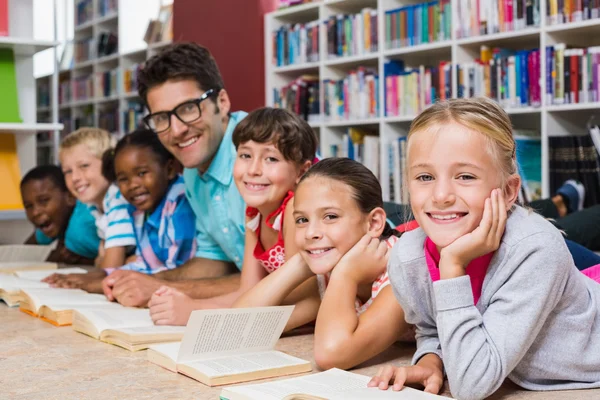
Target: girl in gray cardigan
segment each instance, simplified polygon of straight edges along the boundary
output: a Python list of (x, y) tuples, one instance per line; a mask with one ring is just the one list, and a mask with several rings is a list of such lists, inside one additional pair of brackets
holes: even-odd
[(515, 145), (508, 115), (495, 103), (487, 98), (453, 100), (437, 103), (419, 115), (412, 123), (408, 141), (407, 178), (412, 210), (420, 228), (404, 234), (393, 249), (388, 265), (389, 275), (396, 297), (404, 310), (406, 321), (416, 326), (417, 350), (410, 367), (384, 366), (368, 385), (386, 389), (391, 381), (395, 390), (400, 390), (404, 383), (421, 383), (427, 392), (438, 393), (447, 375), (452, 395), (460, 399), (481, 399), (494, 393), (507, 377), (518, 385), (531, 390), (548, 390), (594, 388), (600, 387), (600, 284), (580, 273), (574, 265), (561, 233), (549, 222), (534, 213), (515, 205), (521, 182), (516, 168)]

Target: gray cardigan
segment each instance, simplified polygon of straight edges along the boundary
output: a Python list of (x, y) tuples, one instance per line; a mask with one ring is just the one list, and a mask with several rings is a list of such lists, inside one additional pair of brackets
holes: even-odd
[(432, 283), (424, 255), (425, 232), (420, 229), (405, 233), (393, 248), (388, 267), (389, 276), (396, 297), (404, 309), (406, 321), (416, 325), (417, 349), (413, 359), (414, 364), (426, 353), (435, 353), (442, 359), (452, 394), (459, 399), (481, 399), (495, 392), (507, 377), (518, 385), (530, 390), (549, 390), (591, 388), (600, 387), (600, 285), (582, 274), (577, 270), (560, 232), (541, 216), (516, 206), (508, 219), (505, 233), (499, 248), (491, 260), (483, 285), (480, 299), (475, 306), (468, 275)]

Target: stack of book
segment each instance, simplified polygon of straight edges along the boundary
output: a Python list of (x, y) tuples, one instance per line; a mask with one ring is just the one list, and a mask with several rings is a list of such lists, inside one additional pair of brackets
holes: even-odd
[(415, 116), (439, 99), (451, 98), (451, 64), (446, 61), (439, 62), (438, 66), (420, 66), (416, 68), (405, 68), (402, 61), (396, 60), (384, 64), (385, 80), (385, 116)]
[(273, 47), (273, 65), (280, 67), (281, 66), (306, 63), (319, 61), (319, 21), (314, 21), (303, 24), (288, 24), (284, 25), (272, 33)]
[(326, 22), (327, 35), (328, 55), (329, 59), (333, 59), (342, 57), (362, 55), (378, 51), (378, 24), (377, 9), (366, 8), (357, 14), (351, 14), (331, 16)]
[(567, 49), (564, 43), (546, 47), (546, 89), (547, 103), (556, 105), (571, 104), (600, 101), (600, 46), (585, 48), (571, 48)]
[(582, 0), (565, 1), (559, 0), (548, 0), (546, 7), (547, 7), (547, 25), (553, 25), (571, 22), (576, 22), (583, 21), (600, 17), (600, 3), (596, 1)]
[(458, 20), (465, 22), (455, 27), (457, 38), (468, 38), (474, 36), (519, 30), (535, 26), (540, 26), (540, 0), (535, 0), (458, 0), (456, 5)]
[(318, 76), (304, 75), (299, 77), (289, 84), (279, 89), (273, 89), (274, 102), (273, 100), (274, 107), (287, 109), (303, 117), (306, 121), (313, 122), (318, 122), (320, 119), (320, 112), (319, 99), (320, 97)]
[(494, 48), (491, 52), (487, 47), (482, 47), (481, 58), (471, 63), (464, 63), (457, 65), (457, 98), (467, 98), (479, 96), (485, 96), (495, 99), (505, 108), (533, 106), (537, 107), (541, 105), (540, 72), (540, 53), (538, 49), (516, 51)]
[(407, 6), (391, 10), (385, 11), (385, 41), (387, 49), (399, 48), (447, 40), (451, 40), (451, 21), (452, 17), (450, 0), (441, 0)]
[(323, 80), (324, 104), (324, 111), (326, 120), (330, 121), (349, 120), (357, 120), (375, 118), (379, 117), (379, 78), (377, 72), (371, 69), (363, 67), (360, 67), (355, 70), (349, 72), (346, 78), (338, 80), (330, 79)]

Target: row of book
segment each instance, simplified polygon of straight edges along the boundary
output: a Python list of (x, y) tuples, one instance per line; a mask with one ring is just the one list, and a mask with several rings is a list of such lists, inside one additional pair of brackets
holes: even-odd
[(451, 39), (451, 24), (452, 19), (451, 4), (450, 0), (440, 0), (408, 6), (390, 10), (385, 12), (385, 41), (387, 49), (399, 48), (447, 40)]
[(376, 70), (364, 67), (358, 67), (357, 69), (350, 71), (346, 77), (338, 80), (334, 79), (323, 79), (324, 107), (325, 120), (330, 121), (377, 118), (379, 115), (379, 77)]
[(118, 69), (114, 69), (109, 71), (101, 72), (96, 72), (94, 82), (95, 86), (94, 91), (94, 95), (97, 97), (105, 97), (116, 96), (119, 91), (119, 87), (118, 83), (119, 79)]
[(531, 106), (536, 107), (541, 106), (540, 69), (540, 53), (538, 49), (517, 51), (502, 49), (489, 49), (483, 46), (480, 59), (473, 63), (466, 63), (457, 65), (457, 98), (467, 98), (481, 96), (486, 96), (494, 99), (506, 108)]
[(378, 51), (378, 18), (376, 9), (368, 8), (364, 8), (360, 13), (354, 14), (342, 14), (329, 17), (326, 22), (327, 34), (327, 44), (328, 58), (331, 59), (342, 57), (362, 55)]
[(75, 78), (72, 82), (72, 98), (76, 101), (89, 99), (94, 97), (94, 75), (88, 75)]
[(96, 0), (98, 1), (97, 6), (98, 15), (102, 17), (115, 12), (118, 10), (118, 0)]
[(406, 68), (401, 60), (394, 60), (384, 64), (385, 80), (385, 116), (415, 116), (438, 99), (446, 99), (451, 97), (451, 63), (441, 60), (437, 66), (420, 66), (416, 68)]
[(98, 127), (112, 133), (113, 132), (118, 132), (120, 126), (119, 119), (120, 113), (117, 107), (112, 109), (103, 110), (98, 112)]
[(455, 27), (457, 38), (466, 38), (481, 35), (520, 30), (527, 27), (540, 26), (540, 0), (458, 0), (456, 3), (457, 20), (462, 23)]
[(74, 44), (74, 59), (76, 63), (79, 63), (106, 56), (114, 54), (118, 51), (118, 37), (116, 34), (107, 31), (99, 34), (96, 38), (90, 37), (78, 40)]
[(596, 0), (548, 0), (546, 7), (546, 20), (548, 25), (553, 25), (572, 22), (576, 22), (599, 18), (600, 18), (600, 2)]
[(81, 0), (76, 4), (75, 15), (75, 25), (77, 26), (92, 20), (94, 17), (93, 0)]
[(50, 83), (46, 79), (42, 81), (38, 81), (36, 87), (37, 107), (48, 107), (50, 104)]
[(548, 72), (546, 76), (546, 95), (548, 104), (573, 104), (600, 101), (600, 46), (585, 48), (566, 48), (564, 42), (553, 46), (546, 47), (546, 68)]
[(287, 24), (272, 33), (273, 55), (273, 65), (278, 66), (282, 66), (319, 61), (319, 25), (318, 20), (304, 24)]
[(308, 122), (318, 122), (320, 118), (320, 98), (319, 81), (318, 76), (304, 75), (299, 77), (287, 85), (281, 88), (273, 88), (273, 105), (274, 107), (287, 109), (301, 116)]
[(118, 71), (122, 71), (122, 81), (123, 93), (133, 93), (138, 91), (137, 80), (138, 75), (143, 65), (144, 64), (135, 64), (129, 67), (124, 67)]

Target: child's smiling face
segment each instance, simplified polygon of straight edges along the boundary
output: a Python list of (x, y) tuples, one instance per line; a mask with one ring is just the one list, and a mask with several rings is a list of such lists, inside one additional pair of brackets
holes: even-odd
[(65, 178), (65, 182), (70, 192), (82, 202), (88, 204), (92, 204), (101, 207), (102, 201), (107, 191), (110, 184), (102, 174), (102, 160), (91, 152), (89, 148), (84, 144), (80, 144), (61, 151), (61, 164)]
[[(410, 137), (408, 149), (408, 182), (411, 206), (415, 218), (428, 236), (440, 248), (444, 248), (460, 237), (473, 231), (479, 224), (482, 219), (485, 201), (490, 195), (493, 189), (502, 187), (502, 175), (497, 161), (490, 150), (491, 143), (483, 134), (471, 130), (455, 122), (437, 125), (415, 133)], [(508, 207), (513, 204), (507, 200)]]
[(171, 180), (175, 178), (176, 174), (172, 160), (169, 160), (166, 165), (161, 165), (157, 156), (153, 154), (149, 148), (141, 148), (133, 146), (128, 146), (123, 148), (116, 154), (114, 163), (116, 180), (118, 186), (121, 192), (127, 201), (138, 209), (147, 212), (152, 212), (160, 203), (166, 194)]
[(75, 204), (75, 199), (67, 192), (56, 186), (51, 179), (42, 179), (38, 180), (31, 180), (23, 184), (21, 188), (21, 193), (24, 206), (28, 220), (45, 235), (50, 238), (55, 238), (64, 233), (68, 225), (72, 209)]

